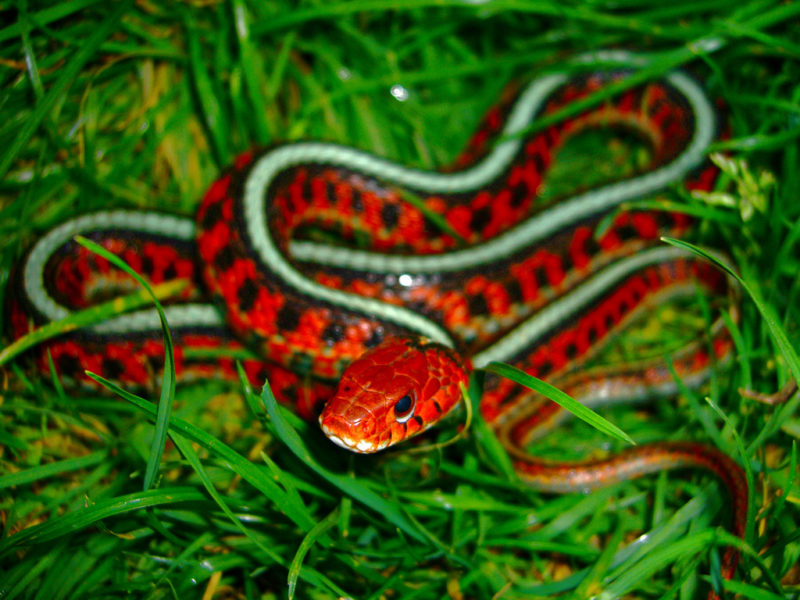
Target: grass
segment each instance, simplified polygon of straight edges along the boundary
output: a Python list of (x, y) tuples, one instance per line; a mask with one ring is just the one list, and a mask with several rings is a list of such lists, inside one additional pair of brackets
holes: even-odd
[[(714, 148), (747, 163), (720, 183), (721, 195), (703, 202), (675, 192), (672, 202), (700, 218), (694, 242), (727, 250), (758, 303), (743, 298), (741, 322), (732, 326), (737, 357), (702, 389), (644, 411), (613, 408), (603, 413), (638, 441), (704, 438), (711, 429), (726, 451), (736, 453), (736, 433), (754, 475), (752, 520), (738, 579), (726, 585), (731, 592), (756, 599), (800, 596), (800, 521), (796, 443), (800, 428), (796, 394), (784, 406), (770, 407), (745, 398), (737, 390), (776, 391), (796, 372), (800, 278), (800, 84), (800, 5), (767, 0), (650, 2), (643, 0), (572, 2), (541, 1), (361, 0), (346, 2), (201, 2), (66, 0), (49, 4), (19, 0), (0, 3), (0, 124), (0, 273), (3, 283), (30, 240), (68, 217), (107, 207), (144, 207), (191, 215), (205, 188), (238, 151), (292, 139), (324, 139), (352, 145), (425, 169), (450, 164), (506, 84), (590, 49), (620, 47), (656, 53), (644, 77), (688, 66), (726, 106), (732, 134)], [(687, 598), (702, 595), (724, 544), (725, 501), (715, 481), (703, 474), (667, 473), (584, 495), (551, 496), (534, 493), (503, 472), (486, 428), (475, 422), (465, 438), (441, 450), (358, 458), (334, 451), (315, 429), (238, 384), (218, 381), (176, 388), (170, 421), (148, 401), (64, 389), (55, 378), (32, 372), (23, 357), (3, 364), (0, 404), (0, 594), (5, 598), (278, 598), (525, 598), (534, 596)], [(609, 356), (628, 354), (632, 344), (679, 338), (703, 313), (678, 309), (626, 336)], [(576, 421), (538, 445), (550, 457), (620, 445)], [(612, 149), (615, 158), (635, 162), (642, 148), (601, 138), (585, 141), (561, 158), (562, 178), (585, 171), (588, 158)], [(159, 462), (152, 423), (156, 418), (169, 439)], [(775, 185), (747, 186), (763, 172), (772, 173)], [(436, 435), (445, 440), (456, 431), (452, 424)]]

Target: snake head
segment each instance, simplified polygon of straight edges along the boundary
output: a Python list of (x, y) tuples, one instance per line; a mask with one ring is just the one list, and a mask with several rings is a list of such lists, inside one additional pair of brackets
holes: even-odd
[(442, 345), (422, 338), (408, 339), (391, 338), (367, 352), (348, 366), (341, 378), (335, 395), (329, 400), (319, 418), (321, 429), (333, 442), (349, 450), (360, 453), (374, 453), (415, 435), (435, 424), (457, 404), (461, 396), (460, 383), (467, 383), (467, 372), (462, 360), (453, 350)]

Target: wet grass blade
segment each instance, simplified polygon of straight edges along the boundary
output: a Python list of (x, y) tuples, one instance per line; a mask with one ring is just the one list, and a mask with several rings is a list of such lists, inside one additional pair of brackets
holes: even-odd
[(175, 296), (185, 289), (189, 282), (185, 280), (175, 280), (152, 286), (151, 290), (141, 290), (73, 313), (61, 320), (50, 322), (17, 339), (0, 351), (0, 366), (29, 349), (47, 340), (129, 311), (151, 305), (153, 296), (161, 300)]
[(192, 487), (182, 486), (148, 490), (93, 502), (87, 506), (28, 528), (10, 537), (0, 540), (0, 556), (13, 549), (48, 542), (71, 534), (84, 529), (107, 518), (150, 507), (189, 502), (203, 502), (207, 500), (204, 493)]
[(98, 244), (81, 236), (76, 236), (75, 241), (95, 253), (103, 257), (135, 279), (150, 295), (160, 319), (164, 344), (164, 364), (158, 412), (155, 423), (155, 430), (150, 450), (143, 482), (144, 489), (149, 489), (154, 486), (162, 456), (168, 429), (168, 424), (175, 394), (175, 383), (176, 377), (172, 336), (166, 318), (162, 305), (154, 294), (148, 282), (121, 259)]
[[(303, 539), (289, 566), (288, 577), (288, 596), (289, 600), (294, 598), (299, 575), (300, 577), (303, 560), (310, 549), (324, 534), (336, 525), (339, 516), (337, 508), (312, 528)], [(341, 597), (349, 596), (344, 592), (338, 589), (332, 590)]]
[[(800, 380), (800, 358), (773, 306), (765, 300), (762, 290), (755, 281), (746, 280), (721, 260), (699, 247), (684, 241), (672, 238), (662, 237), (663, 242), (685, 249), (710, 262), (736, 280), (753, 301), (767, 326), (774, 342), (784, 358), (796, 382)], [(782, 424), (792, 416), (800, 405), (800, 394), (796, 394), (781, 407), (755, 439), (748, 447), (748, 453), (759, 447), (765, 440), (778, 431)]]
[(50, 111), (57, 101), (61, 99), (84, 65), (94, 54), (105, 39), (113, 32), (121, 18), (130, 8), (134, 4), (133, 0), (120, 1), (112, 14), (82, 43), (77, 51), (60, 71), (57, 81), (51, 85), (45, 96), (37, 103), (33, 113), (24, 123), (14, 139), (7, 148), (0, 159), (0, 180), (3, 178), (21, 151), (30, 140), (43, 120)]
[(343, 492), (374, 511), (393, 524), (410, 537), (418, 541), (424, 541), (425, 537), (397, 508), (394, 504), (389, 502), (371, 490), (365, 487), (358, 481), (332, 472), (321, 465), (317, 460), (313, 458), (305, 443), (284, 417), (272, 392), (268, 383), (264, 384), (261, 397), (276, 433), (283, 443), (305, 464), (313, 471)]
[[(256, 466), (224, 443), (184, 420), (171, 416), (169, 426), (192, 441), (197, 443), (217, 456), (231, 467), (236, 473), (262, 493), (302, 530), (309, 531), (316, 523), (304, 507), (291, 502), (284, 492), (272, 480), (263, 467)], [(95, 374), (86, 373), (92, 378), (137, 407), (151, 418), (156, 418), (157, 412), (154, 406), (149, 402), (121, 388), (115, 384)]]
[(576, 417), (602, 432), (628, 443), (634, 444), (632, 438), (616, 426), (554, 386), (538, 378), (534, 377), (515, 367), (502, 363), (492, 362), (483, 369), (487, 371), (505, 377), (534, 391), (551, 400), (570, 412)]

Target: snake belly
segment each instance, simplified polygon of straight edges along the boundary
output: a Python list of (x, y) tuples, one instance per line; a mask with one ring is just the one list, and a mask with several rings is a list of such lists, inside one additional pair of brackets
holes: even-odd
[[(718, 115), (701, 85), (679, 71), (610, 97), (594, 108), (526, 134), (530, 125), (625, 77), (627, 70), (619, 68), (579, 75), (555, 72), (534, 79), (510, 102), (490, 115), (453, 172), (431, 172), (410, 168), (352, 148), (321, 142), (290, 143), (262, 152), (245, 152), (209, 189), (194, 221), (168, 215), (122, 211), (98, 212), (63, 223), (36, 243), (20, 268), (21, 294), (11, 301), (10, 323), (17, 337), (35, 324), (57, 320), (109, 293), (130, 288), (130, 281), (70, 240), (80, 232), (116, 252), (155, 283), (180, 276), (193, 282), (180, 299), (167, 307), (167, 317), (177, 339), (177, 369), (183, 378), (236, 375), (231, 359), (191, 358), (189, 349), (254, 349), (269, 362), (248, 360), (244, 367), (255, 382), (267, 376), (277, 396), (296, 402), (302, 415), (314, 415), (346, 368), (363, 355), (397, 339), (430, 340), (479, 368), (499, 360), (560, 384), (585, 401), (674, 393), (672, 375), (661, 365), (645, 361), (598, 373), (581, 373), (582, 364), (629, 322), (667, 298), (696, 294), (698, 284), (720, 297), (731, 292), (727, 280), (681, 250), (658, 244), (661, 235), (682, 235), (690, 225), (686, 216), (663, 211), (620, 210), (625, 204), (681, 184), (688, 189), (711, 189), (717, 172), (704, 158), (720, 130)], [(540, 464), (525, 453), (524, 444), (561, 418), (557, 409), (530, 401), (530, 393), (507, 380), (488, 374), (481, 409), (515, 459), (521, 475), (538, 488), (560, 492), (586, 488), (664, 468), (699, 465), (721, 476), (734, 498), (735, 533), (742, 535), (747, 493), (741, 469), (721, 452), (698, 444), (673, 442), (582, 466)], [(163, 364), (159, 322), (153, 310), (123, 315), (47, 344), (57, 372), (77, 378), (85, 368), (135, 386), (156, 387)], [(609, 126), (623, 129), (646, 141), (652, 154), (648, 167), (632, 176), (546, 204), (541, 201), (542, 189), (559, 150), (580, 132)], [(730, 354), (731, 342), (718, 322), (709, 344), (694, 344), (675, 355), (675, 370), (691, 384), (702, 381), (711, 363)], [(724, 576), (731, 576), (737, 560), (733, 552), (724, 558)], [(319, 242), (313, 235), (318, 230), (334, 232), (335, 242)], [(356, 439), (350, 449), (372, 451), (378, 448)], [(416, 413), (414, 433), (430, 425)]]

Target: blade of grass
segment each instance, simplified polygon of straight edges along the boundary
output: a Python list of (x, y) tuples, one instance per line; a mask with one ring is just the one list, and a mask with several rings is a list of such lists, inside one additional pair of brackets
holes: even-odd
[(164, 340), (164, 362), (160, 398), (158, 405), (158, 413), (155, 424), (155, 430), (147, 463), (143, 484), (145, 490), (154, 486), (160, 463), (167, 435), (169, 419), (175, 394), (175, 381), (176, 377), (172, 336), (161, 304), (154, 294), (148, 282), (121, 259), (98, 244), (81, 236), (76, 236), (75, 241), (91, 251), (103, 257), (135, 279), (150, 295), (159, 316)]
[(472, 408), (472, 413), (476, 416), (473, 423), (473, 430), (480, 448), (485, 452), (489, 463), (499, 471), (510, 482), (520, 481), (509, 454), (503, 446), (492, 429), (481, 416), (480, 405), (483, 387), (483, 380), (484, 376), (482, 371), (476, 370), (471, 374), (468, 391), (462, 388), (462, 393)]
[[(307, 531), (314, 527), (315, 521), (304, 507), (290, 502), (285, 493), (275, 484), (262, 467), (256, 466), (224, 443), (193, 425), (176, 417), (170, 417), (169, 427), (205, 448), (220, 458), (234, 472), (262, 493), (302, 530)], [(115, 384), (93, 373), (87, 373), (88, 376), (128, 401), (151, 418), (156, 418), (157, 412), (151, 403), (121, 388)]]
[(0, 351), (0, 366), (34, 346), (52, 338), (98, 322), (131, 310), (137, 309), (152, 303), (153, 296), (160, 300), (172, 297), (180, 293), (189, 284), (187, 280), (180, 279), (162, 283), (152, 287), (150, 291), (144, 289), (73, 313), (61, 320), (50, 322), (17, 339)]
[(201, 113), (204, 119), (206, 128), (212, 141), (212, 148), (218, 164), (225, 165), (230, 161), (230, 153), (227, 142), (228, 123), (206, 68), (206, 62), (203, 56), (198, 32), (196, 27), (189, 18), (187, 25), (188, 39), (188, 48), (190, 71), (194, 85), (194, 90), (202, 107)]
[(59, 474), (83, 469), (94, 466), (103, 462), (108, 456), (108, 452), (104, 450), (100, 450), (84, 456), (72, 458), (35, 467), (14, 473), (0, 476), (0, 489), (15, 486), (23, 485)]
[[(46, 25), (69, 16), (80, 11), (85, 8), (103, 1), (101, 0), (73, 0), (70, 2), (64, 2), (49, 8), (33, 13), (28, 14), (31, 22), (39, 26)], [(0, 42), (17, 37), (21, 35), (22, 25), (19, 23), (15, 23), (0, 30)]]
[[(768, 329), (775, 344), (785, 359), (795, 381), (800, 381), (800, 359), (772, 305), (766, 302), (760, 288), (755, 281), (745, 279), (737, 273), (728, 265), (703, 249), (684, 241), (672, 238), (662, 237), (663, 241), (674, 246), (681, 247), (710, 262), (736, 280), (750, 297), (753, 301)], [(800, 404), (800, 394), (797, 394), (789, 401), (780, 407), (748, 448), (748, 454), (760, 446), (772, 435), (779, 430), (780, 426), (794, 413)]]
[[(336, 525), (338, 518), (338, 507), (326, 517), (320, 521), (306, 534), (296, 552), (289, 566), (287, 582), (288, 584), (288, 596), (289, 600), (294, 598), (298, 578), (301, 574), (301, 569), (303, 560), (308, 552), (321, 536)], [(341, 597), (348, 597), (350, 596), (336, 587), (333, 591)]]
[(52, 541), (84, 529), (110, 517), (117, 516), (155, 506), (191, 502), (206, 502), (206, 496), (194, 488), (182, 486), (148, 490), (98, 501), (61, 516), (53, 518), (43, 523), (29, 527), (10, 537), (0, 540), (0, 555), (4, 555), (13, 549)]
[[(280, 565), (286, 566), (285, 561), (280, 555), (266, 545), (246, 527), (242, 521), (231, 510), (208, 476), (197, 454), (192, 447), (190, 442), (179, 433), (173, 429), (171, 436), (176, 445), (200, 478), (206, 490), (223, 512), (239, 531), (267, 556)], [(302, 577), (311, 585), (317, 588), (327, 589), (340, 597), (348, 597), (347, 593), (343, 591), (325, 576), (312, 569), (307, 567), (301, 570), (302, 558), (298, 565), (293, 561), (289, 568), (290, 591), (294, 588), (291, 584), (293, 576), (295, 585), (298, 577)], [(325, 533), (326, 529), (320, 528), (320, 524), (325, 521), (319, 523), (307, 533), (306, 540), (314, 534), (313, 540)]]
[(268, 413), (276, 434), (287, 447), (304, 463), (313, 471), (343, 492), (359, 502), (375, 511), (408, 535), (417, 541), (424, 542), (425, 538), (424, 534), (418, 531), (406, 517), (393, 505), (355, 480), (333, 473), (324, 467), (312, 457), (306, 445), (282, 414), (267, 381), (262, 390), (261, 397)]
[(556, 403), (593, 427), (606, 434), (631, 444), (636, 445), (631, 437), (616, 426), (554, 386), (542, 380), (532, 376), (517, 368), (507, 364), (492, 362), (483, 369), (501, 376), (531, 389)]
[(78, 73), (117, 26), (118, 22), (134, 3), (134, 0), (124, 0), (118, 4), (117, 8), (109, 16), (81, 45), (65, 66), (61, 68), (57, 79), (49, 89), (47, 93), (37, 104), (32, 114), (26, 120), (16, 136), (0, 159), (0, 180), (4, 177), (17, 156), (31, 138), (44, 118), (48, 115), (55, 103), (64, 96), (67, 90), (74, 81)]

